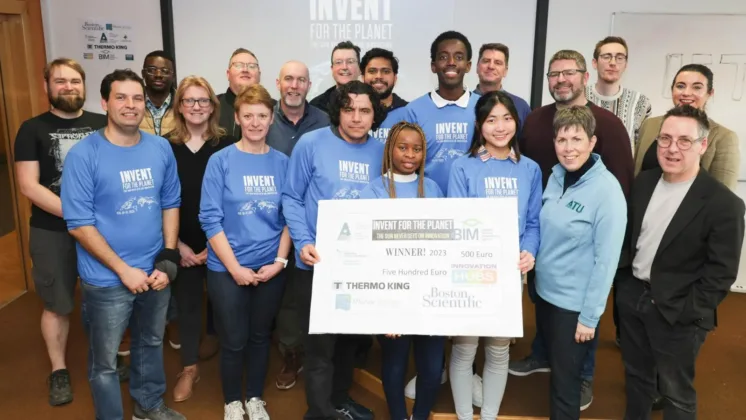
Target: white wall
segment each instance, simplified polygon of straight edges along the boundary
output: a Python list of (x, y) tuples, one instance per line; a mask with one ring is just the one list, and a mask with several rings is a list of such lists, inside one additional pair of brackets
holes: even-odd
[[(596, 81), (591, 64), (595, 43), (610, 34), (612, 12), (704, 13), (746, 13), (746, 0), (718, 0), (714, 1), (692, 0), (626, 0), (622, 2), (614, 0), (551, 0), (549, 7), (545, 69), (551, 57), (556, 51), (563, 49), (573, 49), (582, 53), (585, 57), (592, 75), (591, 81)], [(553, 103), (544, 80), (543, 104)], [(634, 51), (631, 51), (629, 66), (645, 65), (634, 61)], [(691, 28), (692, 31), (706, 31), (706, 28)], [(717, 84), (717, 73), (715, 77)]]
[[(75, 59), (81, 63), (86, 72), (86, 81), (87, 95), (85, 109), (95, 112), (101, 112), (99, 91), (102, 78), (116, 68), (131, 68), (139, 74), (142, 66), (144, 56), (151, 51), (163, 49), (159, 2), (155, 0), (130, 0), (126, 1), (98, 0), (41, 0), (47, 58), (51, 60), (63, 56)], [(103, 60), (98, 59), (101, 49), (90, 50), (86, 47), (90, 44), (99, 44), (101, 33), (106, 33), (110, 43), (115, 41), (114, 37), (126, 35), (131, 42), (118, 42), (120, 46), (128, 49), (111, 50), (115, 59)], [(103, 24), (110, 23), (119, 26), (131, 27), (99, 31), (82, 29), (86, 22)], [(84, 53), (92, 53), (94, 58), (84, 58)]]

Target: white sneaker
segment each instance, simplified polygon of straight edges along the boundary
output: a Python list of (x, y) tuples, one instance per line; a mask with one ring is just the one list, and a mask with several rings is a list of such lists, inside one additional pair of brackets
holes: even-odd
[[(417, 375), (408, 382), (405, 388), (404, 392), (406, 397), (413, 400), (416, 399), (416, 383)], [(445, 384), (448, 379), (448, 372), (446, 368), (443, 368), (441, 378), (441, 385)], [(480, 391), (481, 393), (481, 386)]]
[(229, 404), (226, 404), (224, 410), (224, 420), (244, 420), (244, 416), (245, 412), (244, 413), (243, 407), (240, 401), (234, 401)]
[(482, 379), (479, 375), (475, 373), (472, 379), (472, 402), (475, 407), (481, 408), (483, 403), (483, 386)]
[(271, 420), (265, 408), (266, 402), (256, 397), (254, 397), (245, 402), (246, 411), (250, 420)]

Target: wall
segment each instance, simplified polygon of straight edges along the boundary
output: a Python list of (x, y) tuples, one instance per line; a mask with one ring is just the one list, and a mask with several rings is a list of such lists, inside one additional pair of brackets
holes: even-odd
[[(163, 48), (160, 11), (160, 2), (155, 0), (130, 0), (125, 2), (108, 0), (41, 0), (47, 55), (48, 60), (64, 56), (80, 61), (87, 73), (87, 98), (85, 108), (90, 111), (101, 113), (99, 89), (102, 78), (116, 68), (131, 68), (139, 74), (142, 66), (144, 56), (151, 51)], [(125, 32), (132, 39), (124, 55), (118, 49), (113, 52), (117, 56), (117, 60), (99, 60), (96, 51), (91, 59), (83, 58), (91, 39), (85, 39), (87, 35), (96, 36), (98, 40), (102, 33), (111, 34), (106, 31), (83, 31), (82, 28), (87, 22), (106, 23), (132, 27)], [(130, 60), (123, 58), (130, 54), (134, 57)], [(125, 33), (119, 30), (118, 34)]]

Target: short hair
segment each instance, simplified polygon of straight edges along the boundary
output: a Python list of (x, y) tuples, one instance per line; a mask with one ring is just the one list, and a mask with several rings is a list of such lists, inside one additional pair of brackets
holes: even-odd
[(446, 31), (437, 36), (431, 45), (430, 54), (431, 58), (431, 62), (435, 63), (439, 45), (443, 42), (449, 40), (454, 40), (461, 41), (465, 45), (466, 49), (467, 57), (467, 61), (471, 61), (472, 57), (472, 48), (471, 44), (466, 36), (459, 32), (455, 31)]
[[(213, 89), (209, 83), (205, 78), (198, 76), (190, 75), (182, 80), (175, 92), (173, 98), (173, 102), (177, 107), (181, 105), (181, 101), (186, 91), (191, 87), (197, 87), (205, 89), (212, 104), (213, 110), (208, 120), (208, 127), (203, 136), (204, 141), (210, 139), (213, 146), (217, 145), (220, 137), (226, 136), (226, 131), (219, 126), (220, 107), (220, 103)], [(182, 144), (189, 139), (190, 135), (184, 116), (181, 112), (176, 111), (174, 114), (174, 129), (164, 135), (171, 143), (178, 144)]]
[(559, 132), (570, 127), (578, 127), (583, 129), (589, 138), (590, 138), (594, 135), (596, 126), (596, 119), (589, 107), (582, 105), (577, 105), (566, 108), (558, 109), (553, 120), (554, 137), (556, 138)]
[(551, 68), (552, 63), (559, 60), (574, 60), (579, 68), (584, 71), (587, 71), (587, 67), (586, 62), (584, 56), (580, 53), (574, 50), (560, 50), (554, 54), (551, 58), (549, 62), (548, 68)]
[(388, 60), (391, 64), (392, 70), (394, 74), (398, 74), (399, 67), (398, 60), (394, 55), (392, 51), (380, 48), (373, 48), (365, 53), (360, 62), (360, 69), (364, 72), (366, 68), (370, 61), (376, 58), (382, 58)]
[(171, 55), (170, 55), (164, 51), (160, 50), (156, 50), (147, 54), (144, 59), (143, 63), (149, 59), (150, 58), (162, 58), (171, 62), (172, 65), (174, 65), (174, 60)]
[(628, 51), (628, 46), (626, 42), (622, 37), (614, 36), (607, 36), (596, 44), (593, 55), (593, 58), (597, 60), (599, 57), (601, 48), (605, 45), (615, 43), (620, 44), (624, 47), (626, 56), (630, 55)]
[(62, 66), (66, 66), (79, 73), (83, 82), (85, 83), (86, 77), (85, 72), (80, 63), (75, 60), (69, 58), (61, 57), (52, 61), (45, 66), (44, 73), (44, 79), (47, 84), (50, 82), (51, 75), (55, 68)]
[(699, 138), (704, 138), (709, 135), (710, 127), (709, 119), (705, 111), (701, 109), (699, 109), (687, 104), (669, 109), (663, 117), (661, 127), (667, 118), (672, 117), (681, 117), (694, 119), (697, 123), (698, 129), (698, 134)]
[(248, 54), (252, 56), (257, 62), (258, 64), (258, 59), (254, 53), (247, 49), (242, 47), (235, 50), (234, 50), (229, 59), (229, 68), (230, 68), (232, 60), (236, 55), (243, 54)]
[(108, 74), (102, 79), (100, 91), (102, 99), (107, 100), (108, 102), (111, 91), (111, 87), (114, 82), (134, 81), (140, 84), (144, 93), (145, 89), (145, 84), (142, 78), (136, 73), (130, 69), (117, 69)]
[(489, 50), (502, 52), (505, 57), (505, 63), (507, 67), (509, 60), (509, 47), (504, 44), (500, 43), (488, 43), (484, 44), (480, 47), (479, 54), (479, 59), (480, 61), (485, 51), (489, 51)]
[(696, 72), (702, 74), (707, 80), (707, 92), (708, 94), (712, 92), (714, 80), (714, 76), (712, 70), (708, 67), (702, 64), (687, 64), (680, 68), (673, 79), (671, 89), (673, 89), (676, 83), (676, 80), (679, 74), (683, 72)]
[(337, 90), (337, 94), (332, 95), (332, 99), (329, 104), (328, 108), (330, 121), (333, 126), (338, 127), (340, 123), (340, 112), (351, 105), (351, 101), (350, 94), (361, 95), (368, 95), (372, 104), (374, 113), (374, 120), (371, 129), (376, 130), (386, 117), (386, 111), (380, 101), (380, 97), (371, 85), (362, 82), (357, 80), (353, 80), (343, 85)]
[(482, 126), (489, 116), (492, 110), (496, 105), (501, 104), (505, 106), (515, 122), (516, 126), (516, 131), (507, 146), (513, 150), (517, 160), (520, 160), (520, 152), (517, 146), (518, 138), (518, 133), (522, 124), (512, 98), (506, 93), (502, 91), (492, 91), (480, 97), (475, 106), (475, 126), (471, 144), (468, 153), (472, 157), (476, 157), (479, 150), (485, 143), (481, 133)]
[(234, 102), (234, 112), (238, 113), (241, 105), (250, 105), (259, 104), (264, 105), (271, 111), (274, 109), (274, 102), (270, 94), (264, 87), (259, 84), (256, 84), (251, 86), (244, 88), (236, 98)]
[(333, 57), (334, 53), (338, 50), (343, 50), (347, 49), (354, 50), (357, 58), (358, 62), (360, 62), (360, 54), (361, 48), (356, 45), (350, 41), (342, 41), (336, 45), (333, 49), (331, 53), (330, 59), (333, 65)]

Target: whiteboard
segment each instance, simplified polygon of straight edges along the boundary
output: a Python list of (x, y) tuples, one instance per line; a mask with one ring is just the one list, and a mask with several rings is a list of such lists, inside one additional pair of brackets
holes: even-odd
[(741, 163), (739, 180), (746, 180), (746, 82), (746, 15), (734, 14), (683, 14), (618, 12), (612, 15), (611, 34), (625, 38), (629, 48), (630, 64), (624, 75), (624, 85), (647, 95), (652, 100), (653, 116), (662, 115), (673, 106), (671, 96), (671, 85), (677, 70), (685, 64), (694, 63), (707, 65), (714, 73), (714, 86), (715, 91), (706, 108), (708, 115), (718, 123), (736, 132), (740, 141)]

